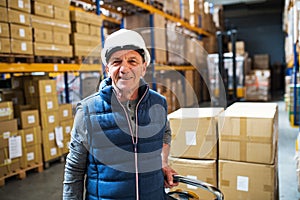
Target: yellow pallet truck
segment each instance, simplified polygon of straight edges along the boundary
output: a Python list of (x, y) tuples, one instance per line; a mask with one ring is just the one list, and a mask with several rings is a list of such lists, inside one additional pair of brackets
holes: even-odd
[[(214, 199), (217, 200), (224, 200), (224, 196), (222, 192), (219, 189), (208, 183), (193, 179), (178, 175), (174, 175), (174, 180), (175, 182), (179, 182), (191, 185), (208, 191), (214, 194), (216, 198)], [(195, 194), (194, 193), (189, 191), (176, 190), (174, 191), (168, 192), (168, 200), (199, 200), (199, 197)]]

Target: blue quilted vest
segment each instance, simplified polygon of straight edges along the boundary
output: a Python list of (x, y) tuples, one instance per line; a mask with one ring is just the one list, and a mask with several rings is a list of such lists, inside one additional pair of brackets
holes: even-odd
[(152, 90), (141, 80), (141, 86), (139, 89), (139, 97), (141, 97), (138, 104), (136, 113), (137, 121), (136, 132), (132, 133), (125, 107), (120, 104), (113, 91), (110, 77), (102, 82), (100, 91), (82, 101), (83, 108), (85, 113), (85, 118), (88, 129), (88, 146), (89, 150), (86, 185), (86, 199), (93, 200), (99, 199), (104, 200), (114, 199), (123, 200), (136, 200), (138, 195), (140, 200), (165, 200), (164, 183), (163, 173), (161, 169), (161, 152), (163, 144), (163, 136), (165, 129), (167, 111), (167, 107), (165, 98)]

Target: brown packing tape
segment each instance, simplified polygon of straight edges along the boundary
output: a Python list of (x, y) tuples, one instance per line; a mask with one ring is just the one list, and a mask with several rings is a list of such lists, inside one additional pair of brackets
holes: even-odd
[[(240, 134), (239, 136), (225, 135), (222, 136), (222, 140), (225, 141), (230, 141), (239, 142), (240, 150), (240, 159), (243, 160), (247, 160), (247, 143), (251, 143), (268, 144), (270, 143), (270, 138), (268, 137), (251, 136), (247, 136), (247, 118), (245, 117), (240, 117)], [(271, 150), (272, 152), (272, 149)]]
[(230, 181), (228, 180), (221, 180), (221, 186), (229, 187), (230, 185)]
[(273, 192), (274, 191), (272, 186), (268, 185), (264, 185), (264, 189), (263, 190), (267, 192)]
[(242, 140), (240, 144), (240, 159), (242, 160), (246, 160), (247, 154), (247, 118), (243, 117), (241, 117), (240, 120), (240, 134), (242, 138)]

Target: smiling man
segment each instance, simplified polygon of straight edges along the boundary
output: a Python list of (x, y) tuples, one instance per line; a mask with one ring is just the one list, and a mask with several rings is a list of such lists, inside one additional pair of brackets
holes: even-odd
[(166, 200), (165, 187), (172, 187), (178, 184), (173, 182), (173, 175), (177, 173), (167, 165), (170, 146), (171, 132), (167, 118), (167, 106), (166, 99), (155, 91), (151, 90), (143, 78), (146, 73), (146, 69), (150, 62), (150, 56), (143, 39), (136, 31), (121, 29), (108, 36), (101, 52), (101, 58), (109, 77), (102, 81), (98, 92), (84, 99), (78, 104), (73, 127), (69, 153), (66, 161), (63, 199), (83, 199), (84, 190), (86, 199), (93, 199), (144, 200)]

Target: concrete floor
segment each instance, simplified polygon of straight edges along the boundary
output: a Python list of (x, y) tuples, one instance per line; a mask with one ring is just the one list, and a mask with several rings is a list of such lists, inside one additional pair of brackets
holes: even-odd
[[(22, 180), (18, 180), (14, 177), (6, 180), (5, 186), (0, 188), (0, 200), (14, 200), (18, 199), (29, 200), (41, 200), (39, 199), (55, 200), (62, 199), (62, 187), (64, 163), (55, 163), (41, 173), (28, 173), (26, 178)], [(295, 156), (295, 140), (299, 131), (299, 128), (293, 128), (289, 125), (287, 113), (284, 109), (284, 101), (278, 101), (279, 109), (279, 154), (278, 152), (279, 160), (279, 184), (280, 200), (300, 200), (300, 194), (297, 189), (296, 165)]]

